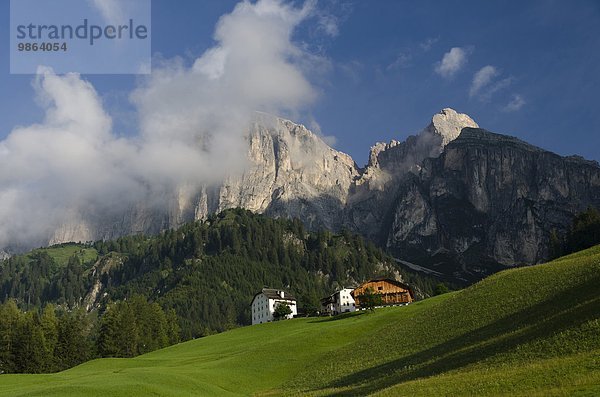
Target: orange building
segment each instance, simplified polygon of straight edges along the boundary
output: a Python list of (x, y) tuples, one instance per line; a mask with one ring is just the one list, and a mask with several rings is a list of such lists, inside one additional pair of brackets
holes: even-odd
[(356, 307), (360, 307), (360, 296), (364, 294), (369, 287), (374, 293), (382, 295), (382, 305), (408, 304), (414, 300), (414, 296), (413, 292), (409, 286), (405, 284), (389, 278), (376, 278), (368, 281), (362, 284), (351, 293), (356, 303)]

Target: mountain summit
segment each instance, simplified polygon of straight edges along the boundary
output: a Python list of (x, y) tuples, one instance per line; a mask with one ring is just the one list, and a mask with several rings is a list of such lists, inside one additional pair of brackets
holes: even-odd
[(442, 144), (444, 147), (459, 136), (463, 128), (469, 127), (472, 128), (479, 128), (479, 126), (469, 115), (458, 113), (453, 109), (449, 108), (445, 108), (433, 116), (431, 124), (423, 131), (443, 137), (442, 138)]
[(108, 239), (132, 233), (156, 233), (192, 220), (205, 218), (224, 209), (239, 207), (276, 217), (299, 217), (309, 228), (346, 229), (356, 232), (385, 246), (400, 260), (457, 278), (474, 279), (507, 266), (533, 264), (547, 259), (550, 231), (564, 232), (575, 214), (590, 205), (600, 206), (600, 168), (597, 163), (574, 157), (562, 157), (533, 146), (514, 138), (485, 131), (469, 116), (448, 108), (434, 115), (430, 124), (419, 133), (401, 142), (378, 143), (371, 148), (368, 165), (359, 168), (350, 156), (330, 147), (318, 136), (303, 126), (284, 119), (258, 114), (247, 131), (247, 165), (243, 171), (229, 176), (219, 183), (193, 188), (183, 186), (173, 192), (167, 207), (161, 208), (142, 202), (126, 213), (97, 216), (77, 213), (48, 239), (51, 243)]

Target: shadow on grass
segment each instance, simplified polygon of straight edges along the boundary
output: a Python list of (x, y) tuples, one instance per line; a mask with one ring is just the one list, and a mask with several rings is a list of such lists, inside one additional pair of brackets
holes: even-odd
[(600, 295), (598, 291), (598, 279), (595, 278), (583, 285), (575, 292), (568, 292), (552, 298), (483, 327), (412, 355), (370, 368), (350, 374), (327, 385), (324, 389), (341, 388), (345, 391), (329, 393), (333, 396), (367, 395), (401, 383), (458, 369), (502, 353), (510, 352), (520, 345), (550, 336), (580, 325), (590, 320), (600, 318)]
[(313, 320), (314, 321), (309, 321), (309, 323), (322, 323), (335, 321), (342, 320), (363, 315), (368, 313), (365, 311), (358, 311), (356, 312), (344, 313), (339, 315), (328, 317), (321, 318)]

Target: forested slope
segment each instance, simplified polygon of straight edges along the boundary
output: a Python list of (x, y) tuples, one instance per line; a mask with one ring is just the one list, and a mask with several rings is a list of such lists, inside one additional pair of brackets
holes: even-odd
[[(195, 338), (249, 324), (251, 298), (264, 286), (287, 289), (298, 297), (300, 310), (307, 315), (318, 310), (319, 300), (341, 286), (350, 286), (374, 276), (401, 277), (421, 294), (433, 293), (435, 282), (400, 270), (394, 260), (372, 244), (351, 233), (307, 232), (299, 220), (272, 219), (243, 210), (228, 210), (203, 222), (189, 223), (177, 230), (169, 230), (157, 236), (131, 236), (112, 241), (81, 244), (64, 244), (13, 257), (0, 263), (0, 297), (10, 315), (0, 321), (6, 331), (2, 336), (7, 356), (30, 357), (20, 364), (7, 361), (1, 370), (5, 372), (46, 372), (64, 368), (94, 357), (130, 357), (163, 347), (175, 341)], [(52, 314), (59, 325), (69, 319), (77, 322), (76, 338), (83, 339), (80, 349), (83, 353), (59, 364), (52, 355), (60, 355), (52, 328), (49, 332), (43, 318)], [(26, 354), (17, 351), (15, 341), (26, 345), (33, 343), (36, 347)], [(20, 328), (10, 327), (10, 322), (18, 323)], [(17, 314), (19, 309), (28, 313)], [(131, 330), (130, 335), (121, 330)]]

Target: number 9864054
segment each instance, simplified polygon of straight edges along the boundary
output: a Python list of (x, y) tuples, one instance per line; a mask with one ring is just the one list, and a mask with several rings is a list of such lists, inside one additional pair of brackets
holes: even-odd
[(35, 43), (24, 42), (20, 42), (17, 46), (17, 50), (21, 52), (56, 52), (60, 51), (65, 52), (67, 51), (67, 44), (65, 43), (51, 42)]

